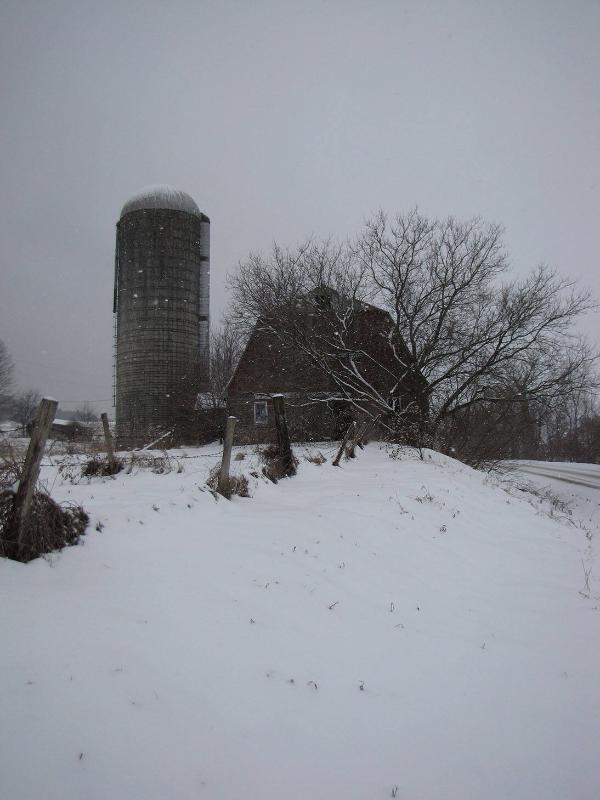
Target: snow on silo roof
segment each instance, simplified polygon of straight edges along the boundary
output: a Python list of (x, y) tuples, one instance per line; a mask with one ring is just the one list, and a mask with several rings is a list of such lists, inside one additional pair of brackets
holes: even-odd
[(126, 214), (136, 210), (159, 209), (178, 210), (200, 217), (204, 216), (191, 196), (184, 192), (168, 185), (153, 185), (144, 188), (128, 200), (123, 207), (121, 213), (121, 218)]

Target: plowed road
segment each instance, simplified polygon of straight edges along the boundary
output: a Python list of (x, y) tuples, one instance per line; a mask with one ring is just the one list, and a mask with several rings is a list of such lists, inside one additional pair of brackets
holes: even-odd
[(590, 488), (600, 490), (600, 465), (533, 461), (511, 461), (506, 463), (513, 468), (521, 472)]

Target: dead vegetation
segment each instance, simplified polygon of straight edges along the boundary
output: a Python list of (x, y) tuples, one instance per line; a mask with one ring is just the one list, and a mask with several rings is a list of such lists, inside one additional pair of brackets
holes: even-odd
[(158, 474), (181, 473), (185, 470), (182, 461), (178, 458), (164, 451), (158, 455), (155, 450), (152, 454), (145, 451), (132, 451), (128, 457), (115, 458), (116, 469), (112, 470), (105, 454), (96, 455), (84, 462), (77, 456), (63, 458), (57, 462), (59, 473), (63, 479), (77, 485), (82, 478), (101, 477), (111, 477), (121, 472), (127, 475), (136, 473), (140, 471), (148, 471)]
[(152, 455), (145, 451), (135, 451), (132, 452), (124, 470), (126, 474), (131, 474), (136, 471), (141, 470), (151, 471), (155, 474), (167, 474), (173, 472), (181, 473), (185, 470), (180, 460), (164, 451), (159, 455)]
[[(230, 475), (229, 480), (229, 492), (228, 497), (234, 496), (238, 496), (247, 498), (250, 497), (248, 478), (243, 474), (238, 475)], [(217, 493), (220, 469), (220, 465), (215, 465), (210, 471), (209, 476), (206, 483), (213, 492)]]
[(282, 478), (294, 476), (298, 462), (297, 458), (292, 454), (291, 461), (286, 456), (282, 456), (277, 444), (271, 444), (259, 450), (259, 456), (264, 465), (262, 469), (263, 475), (276, 484)]
[(107, 459), (100, 456), (92, 456), (82, 468), (82, 476), (89, 477), (99, 476), (102, 477), (109, 477), (118, 473), (123, 469), (123, 462), (119, 459), (114, 458), (114, 462), (112, 465)]
[(0, 435), (0, 463), (5, 459), (13, 459), (24, 458), (27, 448), (27, 444), (26, 440), (9, 438), (6, 434), (2, 433)]
[(327, 460), (323, 453), (319, 451), (315, 452), (307, 452), (304, 456), (305, 460), (316, 465), (320, 465), (325, 464)]
[(82, 507), (74, 504), (60, 505), (50, 497), (48, 493), (38, 487), (35, 492), (20, 546), (16, 541), (15, 526), (13, 516), (13, 503), (16, 489), (21, 473), (21, 465), (16, 459), (3, 456), (0, 460), (0, 555), (23, 562), (28, 562), (39, 556), (76, 544), (84, 533), (89, 520), (88, 516)]

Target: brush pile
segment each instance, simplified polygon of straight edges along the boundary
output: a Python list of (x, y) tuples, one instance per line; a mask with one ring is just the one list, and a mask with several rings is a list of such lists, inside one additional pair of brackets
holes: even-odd
[(20, 475), (20, 465), (14, 460), (4, 457), (0, 463), (0, 555), (23, 562), (28, 562), (42, 555), (76, 544), (85, 531), (89, 518), (83, 508), (77, 504), (60, 505), (53, 500), (48, 493), (38, 488), (35, 492), (27, 519), (23, 536), (20, 544), (16, 543), (15, 526), (13, 516), (13, 503)]

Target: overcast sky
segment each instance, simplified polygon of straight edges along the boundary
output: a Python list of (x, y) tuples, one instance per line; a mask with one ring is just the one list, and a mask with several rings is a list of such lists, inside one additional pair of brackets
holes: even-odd
[[(504, 0), (289, 1), (121, 0), (4, 0), (0, 6), (0, 335), (12, 353), (19, 385), (56, 396), (67, 409), (91, 399), (99, 410), (111, 410), (112, 298), (115, 224), (126, 199), (147, 184), (168, 183), (189, 192), (211, 220), (211, 316), (216, 322), (226, 302), (224, 276), (251, 250), (266, 250), (274, 239), (290, 245), (310, 235), (351, 236), (374, 210), (404, 211), (416, 205), (430, 216), (482, 217), (506, 226), (506, 243), (516, 275), (544, 262), (581, 281), (599, 295), (600, 169), (600, 1)], [(583, 325), (596, 341), (600, 315), (595, 312)]]

